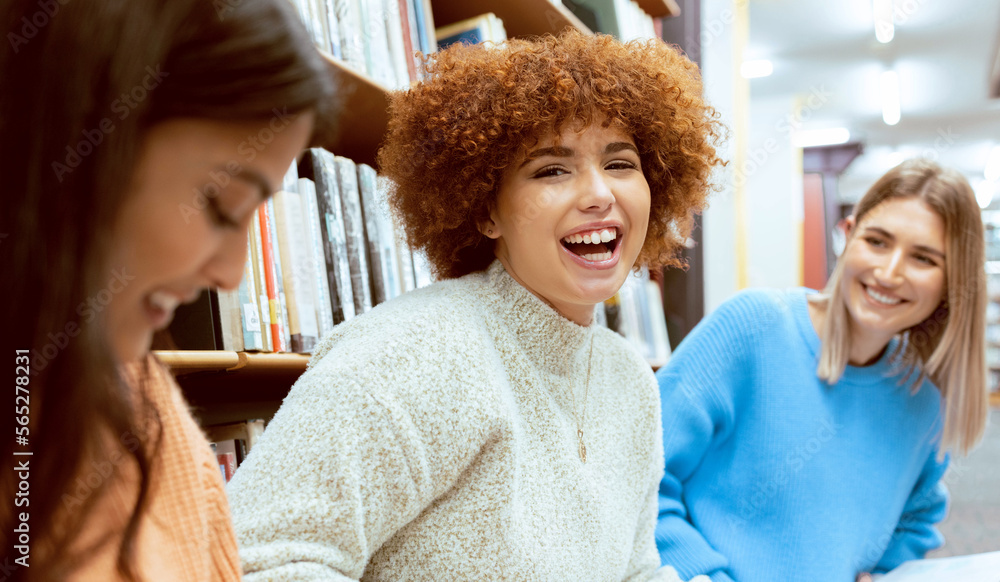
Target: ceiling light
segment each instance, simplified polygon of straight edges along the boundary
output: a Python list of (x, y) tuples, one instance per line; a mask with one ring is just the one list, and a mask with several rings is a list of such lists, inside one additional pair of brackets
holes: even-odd
[(880, 82), (882, 106), (882, 114), (884, 122), (888, 125), (896, 125), (900, 119), (900, 96), (898, 75), (895, 71), (889, 70), (882, 73), (880, 78)]
[(979, 181), (974, 185), (974, 190), (977, 202), (981, 209), (985, 209), (988, 208), (993, 200), (996, 193), (997, 185), (995, 182), (987, 181)]
[(882, 43), (888, 43), (893, 40), (894, 35), (893, 12), (893, 7), (892, 0), (873, 0), (873, 11), (875, 31), (877, 40)]
[(763, 77), (771, 75), (773, 71), (773, 66), (771, 61), (767, 60), (753, 60), (743, 62), (740, 69), (741, 75), (747, 79)]
[(796, 131), (793, 135), (792, 141), (795, 146), (801, 148), (843, 144), (849, 141), (850, 135), (848, 128), (829, 128), (831, 129), (808, 130)]
[(991, 149), (988, 155), (984, 171), (984, 176), (988, 181), (993, 182), (1000, 180), (1000, 145), (994, 145)]

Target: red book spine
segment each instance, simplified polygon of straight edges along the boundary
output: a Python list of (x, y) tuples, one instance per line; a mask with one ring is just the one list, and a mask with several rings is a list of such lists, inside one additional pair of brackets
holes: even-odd
[(217, 460), (224, 473), (225, 481), (228, 483), (235, 472), (236, 468), (236, 456), (234, 452), (217, 453)]
[(288, 347), (284, 345), (280, 325), (280, 311), (277, 278), (274, 263), (271, 228), (266, 218), (266, 203), (260, 207), (258, 214), (261, 234), (261, 250), (264, 266), (265, 283), (269, 306), (270, 323), (273, 348), (274, 352), (283, 352), (288, 351)]
[(413, 82), (417, 80), (417, 75), (413, 44), (411, 34), (410, 16), (408, 10), (408, 0), (398, 0), (400, 14), (402, 26), (404, 50), (406, 54), (406, 62), (410, 81)]

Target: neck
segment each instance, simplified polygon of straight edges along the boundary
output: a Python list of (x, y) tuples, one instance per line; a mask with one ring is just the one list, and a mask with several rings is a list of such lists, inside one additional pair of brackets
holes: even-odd
[[(884, 351), (892, 338), (877, 336), (863, 330), (856, 329), (852, 327), (850, 334), (849, 364), (853, 366), (867, 366), (875, 363)], [(809, 317), (817, 334), (822, 340), (823, 336), (823, 328), (826, 320), (827, 312), (825, 303), (815, 303), (811, 301), (807, 302)]]

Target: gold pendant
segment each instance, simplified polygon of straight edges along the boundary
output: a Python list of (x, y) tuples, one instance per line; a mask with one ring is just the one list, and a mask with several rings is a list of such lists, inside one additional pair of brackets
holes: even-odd
[(583, 431), (580, 429), (578, 429), (579, 447), (579, 454), (582, 462), (586, 463), (586, 447), (583, 440)]

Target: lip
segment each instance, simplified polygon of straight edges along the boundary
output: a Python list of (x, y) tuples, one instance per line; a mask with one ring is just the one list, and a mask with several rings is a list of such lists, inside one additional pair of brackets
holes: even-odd
[[(621, 254), (621, 249), (625, 245), (621, 242), (616, 245), (611, 258), (601, 261), (590, 261), (570, 251), (560, 243), (559, 246), (562, 252), (566, 254), (570, 260), (584, 268), (594, 270), (605, 270), (614, 268), (620, 260)], [(581, 231), (576, 232), (586, 232), (587, 228)], [(577, 234), (575, 232), (570, 234)]]
[[(894, 293), (886, 290), (876, 285), (869, 285), (859, 282), (862, 288), (862, 293), (867, 303), (880, 308), (887, 309), (897, 307), (902, 305), (908, 301)], [(894, 305), (887, 305), (877, 301), (869, 295), (868, 290), (869, 288), (873, 290), (877, 293), (893, 299), (898, 299), (901, 301)]]

